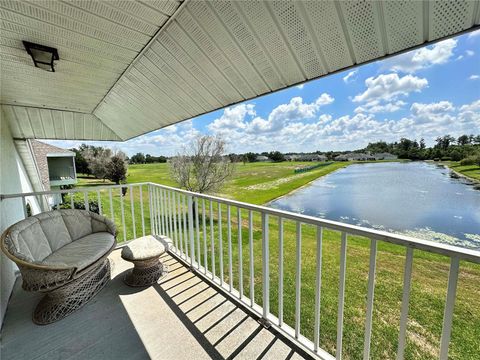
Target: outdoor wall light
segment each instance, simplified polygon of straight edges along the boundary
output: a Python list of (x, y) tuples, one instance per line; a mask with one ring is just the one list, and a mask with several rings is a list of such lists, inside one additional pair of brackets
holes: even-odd
[(35, 66), (42, 69), (47, 70), (45, 71), (55, 72), (54, 65), (54, 60), (59, 60), (57, 49), (50, 47), (29, 42), (23, 41), (24, 46), (28, 54), (31, 56)]

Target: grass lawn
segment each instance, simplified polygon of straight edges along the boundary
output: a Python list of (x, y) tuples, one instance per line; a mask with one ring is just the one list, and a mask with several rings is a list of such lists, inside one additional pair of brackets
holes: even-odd
[(458, 162), (449, 162), (445, 164), (453, 170), (463, 175), (473, 179), (476, 180), (480, 181), (480, 166), (474, 165), (469, 165), (463, 166)]
[[(448, 258), (415, 250), (405, 359), (434, 359), (438, 357), (449, 265)], [(378, 246), (371, 359), (394, 359), (396, 354), (403, 283), (405, 251), (402, 247), (378, 242)], [(243, 165), (239, 163), (235, 177), (221, 190), (221, 196), (256, 204), (262, 204), (287, 193), (327, 173), (348, 165), (348, 163), (337, 163), (302, 174), (294, 174), (293, 169), (302, 163), (255, 163)], [(347, 249), (347, 267), (344, 324), (343, 359), (357, 359), (362, 358), (365, 320), (370, 240), (349, 235)], [(462, 262), (458, 286), (450, 351), (450, 359), (478, 359), (480, 348), (480, 266)], [(321, 315), (320, 345), (328, 351), (335, 354), (340, 246), (340, 233), (324, 229), (323, 246)], [(313, 340), (315, 285), (315, 271), (316, 227), (302, 224), (301, 267), (302, 271), (301, 292), (301, 333)], [(284, 322), (293, 327), (295, 322), (295, 285), (296, 223), (284, 220)], [(216, 274), (219, 275), (219, 231), (222, 235), (225, 282), (229, 280), (228, 252), (227, 211), (224, 205), (221, 210), (222, 226), (219, 230), (217, 204), (213, 204), (213, 229), (209, 225), (209, 204), (206, 200), (207, 267), (212, 269), (210, 231), (214, 231), (214, 245)], [(123, 199), (116, 189), (112, 195), (114, 216), (120, 231), (119, 240), (123, 239), (121, 224), (121, 205), (123, 201), (127, 238), (133, 238), (133, 218), (137, 237), (142, 231), (140, 214), (139, 189), (135, 188), (130, 203), (130, 192)], [(270, 217), (269, 225), (270, 237), (270, 307), (273, 314), (278, 315), (278, 261), (279, 255), (278, 218)], [(148, 181), (175, 186), (169, 177), (167, 164), (130, 165), (128, 183)], [(254, 238), (255, 300), (262, 306), (262, 288), (261, 223), (259, 214), (253, 213)], [(237, 208), (231, 207), (232, 279), (233, 285), (239, 289), (239, 252)], [(249, 250), (247, 212), (243, 209), (241, 225), (243, 258), (243, 287), (245, 295), (249, 297)], [(100, 198), (105, 214), (110, 216), (108, 191), (94, 192), (89, 193), (90, 200)], [(203, 264), (204, 258), (202, 217), (203, 213), (199, 211), (200, 219), (199, 238)], [(80, 179), (79, 186), (92, 186), (109, 184), (90, 179)], [(144, 219), (146, 230), (151, 230), (147, 204)], [(148, 198), (148, 188), (143, 187), (143, 196), (145, 203)], [(185, 240), (187, 236), (183, 235), (175, 240)], [(75, 198), (82, 200), (82, 196), (78, 193)], [(132, 202), (134, 206), (134, 212), (132, 216)]]

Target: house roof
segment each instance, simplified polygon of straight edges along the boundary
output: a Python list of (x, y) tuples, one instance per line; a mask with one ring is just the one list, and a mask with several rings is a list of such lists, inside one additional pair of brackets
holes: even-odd
[[(14, 138), (80, 139), (85, 140), (124, 140), (233, 104), (300, 83), (395, 54), (479, 27), (480, 15), (478, 3), (471, 1), (410, 1), (350, 1), (346, 2), (312, 1), (245, 2), (231, 1), (152, 1), (146, 2), (93, 0), (86, 2), (37, 2), (1, 1), (0, 9), (2, 19), (1, 66), (1, 100), (3, 116), (9, 121)], [(53, 74), (36, 68), (23, 48), (22, 39), (57, 48), (60, 57)]]

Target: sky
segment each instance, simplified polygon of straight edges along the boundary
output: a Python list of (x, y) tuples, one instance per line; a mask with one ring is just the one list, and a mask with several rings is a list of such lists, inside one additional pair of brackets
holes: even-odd
[[(274, 151), (289, 152), (338, 151), (352, 150), (365, 147), (368, 143), (383, 140), (388, 142), (397, 141), (402, 137), (417, 139), (424, 138), (428, 146), (433, 145), (435, 137), (449, 134), (456, 137), (463, 134), (480, 134), (480, 30), (387, 59), (375, 62), (286, 89), (182, 122), (138, 137), (125, 142), (85, 142), (91, 144), (122, 150), (130, 156), (138, 152), (170, 156), (175, 154), (197, 137), (204, 134), (221, 136), (227, 141), (227, 151), (236, 153)], [(76, 141), (47, 141), (54, 145), (67, 148), (75, 147), (83, 143)]]

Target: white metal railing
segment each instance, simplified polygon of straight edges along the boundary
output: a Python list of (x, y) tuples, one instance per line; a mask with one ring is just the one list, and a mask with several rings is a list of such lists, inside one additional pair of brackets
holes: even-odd
[[(342, 358), (345, 293), (348, 235), (355, 235), (370, 239), (370, 251), (366, 303), (363, 358), (369, 359), (372, 330), (377, 250), (378, 243), (385, 242), (402, 246), (406, 249), (397, 355), (397, 359), (403, 359), (405, 351), (414, 249), (447, 256), (450, 260), (450, 266), (439, 353), (440, 359), (447, 359), (452, 327), (453, 311), (456, 294), (460, 260), (480, 264), (480, 252), (337, 222), (245, 203), (218, 197), (195, 193), (152, 183), (131, 184), (30, 193), (0, 195), (1, 202), (20, 197), (25, 205), (28, 198), (49, 196), (55, 194), (66, 194), (67, 202), (62, 206), (73, 207), (81, 204), (88, 210), (94, 199), (98, 205), (97, 211), (119, 224), (121, 240), (127, 241), (146, 234), (167, 236), (172, 242), (171, 252), (206, 278), (262, 318), (263, 322), (272, 326), (305, 349), (323, 359), (331, 359), (335, 357), (320, 346), (320, 328), (323, 246), (324, 230), (333, 230), (340, 233), (340, 267), (338, 285), (337, 333), (335, 359)], [(311, 340), (301, 332), (302, 228), (305, 224), (316, 228), (315, 268), (314, 332)], [(295, 286), (294, 327), (284, 323), (284, 265), (285, 227), (286, 221), (294, 223), (295, 243)], [(272, 263), (278, 265), (277, 309), (270, 309), (270, 272)], [(270, 262), (270, 224), (276, 220), (278, 225), (278, 261)], [(255, 299), (255, 250), (258, 245), (261, 250), (261, 299)], [(248, 249), (248, 274), (244, 275), (244, 242)], [(232, 241), (234, 233), (237, 240), (236, 253), (233, 253)], [(237, 227), (232, 229), (232, 217)], [(234, 270), (238, 275), (234, 284)], [(245, 287), (244, 277), (249, 280)], [(248, 297), (243, 291), (248, 288)]]

